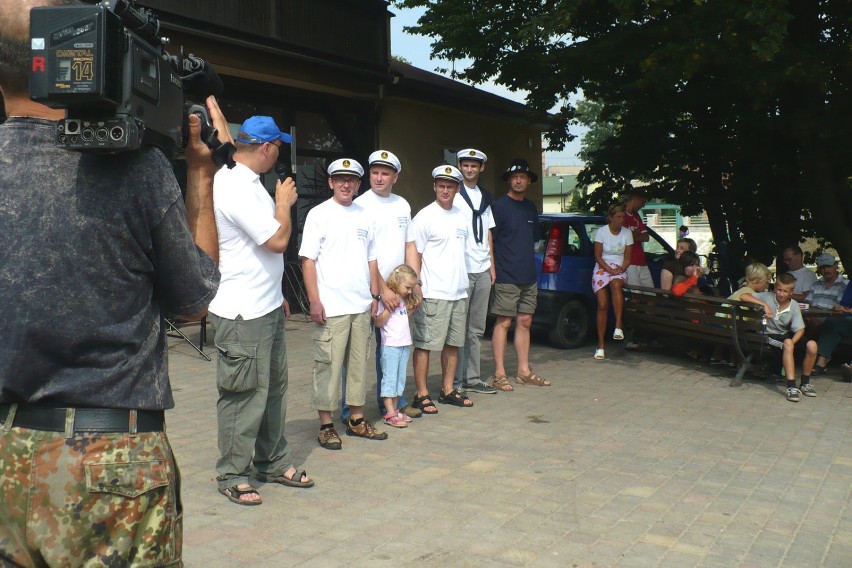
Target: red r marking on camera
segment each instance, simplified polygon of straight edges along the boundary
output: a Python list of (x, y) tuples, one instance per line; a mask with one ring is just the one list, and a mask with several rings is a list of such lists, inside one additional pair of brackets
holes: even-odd
[(33, 57), (32, 64), (32, 71), (34, 72), (38, 71), (45, 72), (45, 58), (41, 56)]

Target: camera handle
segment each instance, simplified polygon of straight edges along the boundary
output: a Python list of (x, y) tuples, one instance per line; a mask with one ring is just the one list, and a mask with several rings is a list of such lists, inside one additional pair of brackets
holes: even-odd
[[(190, 114), (194, 114), (199, 117), (201, 125), (201, 130), (200, 135), (201, 141), (211, 149), (213, 154), (212, 158), (215, 164), (219, 167), (226, 165), (230, 169), (236, 165), (233, 159), (233, 154), (236, 149), (232, 142), (222, 143), (218, 137), (218, 130), (213, 126), (207, 109), (205, 106), (190, 102), (187, 102), (185, 106), (185, 115), (187, 121)], [(188, 137), (188, 123), (186, 130)]]

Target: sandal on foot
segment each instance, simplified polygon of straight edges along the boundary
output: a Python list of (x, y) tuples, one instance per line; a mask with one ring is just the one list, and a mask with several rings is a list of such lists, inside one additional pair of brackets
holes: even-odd
[(315, 481), (308, 479), (306, 471), (295, 470), (290, 478), (285, 477), (285, 472), (281, 472), (273, 474), (257, 473), (256, 478), (261, 482), (278, 483), (289, 487), (304, 488), (312, 487)]
[[(438, 400), (439, 403), (452, 405), (465, 408), (469, 408), (473, 406), (472, 401), (458, 390), (458, 389), (453, 388), (450, 393), (444, 394), (442, 390)], [(471, 404), (466, 404), (469, 400)]]
[(418, 396), (411, 402), (411, 406), (422, 411), (423, 413), (428, 415), (437, 414), (438, 410), (436, 406), (429, 395)]
[(533, 372), (532, 371), (526, 375), (517, 374), (515, 378), (516, 382), (520, 384), (525, 384), (539, 386), (550, 386), (551, 382), (547, 380), (542, 378)]
[(384, 417), (384, 424), (397, 428), (406, 428), (408, 425), (403, 417), (400, 413), (396, 413), (392, 414), (386, 414)]
[(515, 390), (510, 383), (508, 377), (504, 375), (495, 376), (492, 382), (492, 386), (497, 389), (501, 391), (507, 392)]
[(402, 410), (397, 410), (397, 415), (407, 423), (409, 423), (413, 422), (413, 418), (404, 413)]
[(604, 349), (599, 348), (595, 350), (594, 357), (597, 360), (601, 360), (605, 359), (605, 354)]
[(246, 490), (240, 490), (237, 485), (225, 488), (219, 488), (218, 491), (232, 502), (239, 505), (248, 506), (262, 505), (262, 499), (259, 499), (251, 501), (242, 499), (239, 497), (246, 495), (256, 495), (260, 497), (259, 493), (253, 488)]
[(624, 338), (624, 334), (622, 329), (620, 328), (616, 328), (614, 329), (613, 338), (615, 340), (623, 340)]

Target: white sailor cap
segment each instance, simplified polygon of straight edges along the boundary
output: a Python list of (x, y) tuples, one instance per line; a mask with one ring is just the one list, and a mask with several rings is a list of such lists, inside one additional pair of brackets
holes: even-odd
[(345, 158), (336, 160), (329, 165), (327, 172), (329, 177), (336, 175), (347, 174), (359, 177), (363, 177), (364, 173), (364, 170), (360, 163), (353, 159)]
[(462, 179), (462, 174), (456, 167), (449, 165), (442, 165), (433, 169), (432, 174), (433, 179), (445, 179), (461, 183)]
[(457, 158), (460, 163), (463, 160), (474, 160), (479, 161), (483, 163), (487, 162), (487, 157), (485, 153), (479, 150), (472, 148), (469, 148), (462, 150), (457, 153)]
[(369, 166), (378, 165), (384, 165), (393, 168), (397, 173), (401, 173), (401, 164), (398, 158), (391, 152), (384, 150), (378, 150), (370, 154), (368, 161)]

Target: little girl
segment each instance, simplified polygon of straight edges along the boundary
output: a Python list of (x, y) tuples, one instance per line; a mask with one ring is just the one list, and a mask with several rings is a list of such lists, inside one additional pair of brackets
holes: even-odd
[(382, 344), (381, 360), (383, 373), (380, 392), (385, 408), (384, 420), (387, 425), (400, 428), (406, 427), (412, 419), (397, 409), (398, 400), (404, 391), (408, 361), (412, 350), (412, 342), (409, 325), (408, 311), (420, 302), (415, 289), (418, 279), (413, 268), (403, 264), (394, 269), (386, 282), (387, 286), (400, 297), (400, 304), (394, 311), (388, 311), (380, 301), (374, 321), (375, 326), (381, 328)]
[(686, 251), (681, 254), (677, 261), (678, 266), (683, 274), (675, 277), (671, 290), (675, 296), (681, 296), (687, 293), (701, 293), (697, 285), (699, 276), (701, 275), (700, 262), (698, 255), (690, 251)]

